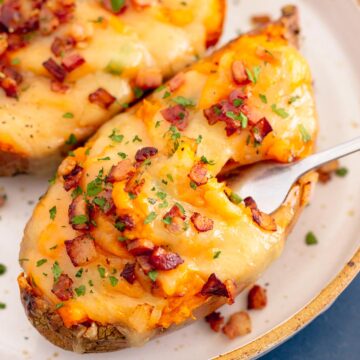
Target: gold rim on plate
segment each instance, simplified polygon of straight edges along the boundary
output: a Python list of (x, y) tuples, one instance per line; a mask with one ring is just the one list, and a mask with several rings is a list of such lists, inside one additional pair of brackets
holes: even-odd
[(360, 248), (351, 260), (345, 266), (339, 274), (307, 305), (288, 320), (282, 324), (276, 327), (265, 334), (246, 345), (216, 358), (218, 360), (235, 360), (250, 359), (261, 355), (269, 351), (286, 340), (308, 324), (329, 307), (346, 288), (360, 271)]

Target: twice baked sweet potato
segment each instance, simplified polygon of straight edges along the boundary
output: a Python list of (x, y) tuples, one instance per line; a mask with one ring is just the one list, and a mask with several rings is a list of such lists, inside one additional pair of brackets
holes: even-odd
[(207, 315), (226, 302), (232, 303), (236, 295), (257, 278), (281, 253), (286, 237), (301, 209), (307, 201), (309, 189), (317, 179), (312, 175), (305, 176), (295, 185), (281, 208), (272, 215), (262, 213), (256, 206), (256, 199), (241, 199), (216, 177), (226, 169), (226, 164), (235, 163), (239, 166), (268, 159), (287, 162), (304, 157), (312, 152), (318, 129), (309, 67), (294, 45), (298, 34), (297, 11), (292, 7), (285, 9), (280, 20), (254, 32), (240, 37), (208, 58), (199, 62), (177, 76), (139, 104), (105, 124), (85, 146), (78, 149), (61, 164), (53, 184), (37, 206), (26, 228), (20, 254), (24, 271), (19, 277), (21, 297), (30, 321), (50, 341), (65, 349), (81, 352), (108, 351), (141, 344), (158, 334), (197, 318)]
[(141, 97), (145, 91), (158, 87), (166, 79), (205, 53), (206, 47), (216, 43), (221, 33), (225, 7), (224, 0), (189, 0), (182, 2), (175, 0), (155, 0), (141, 1), (137, 0), (115, 1), (106, 0), (68, 1), (54, 0), (39, 1), (25, 0), (4, 0), (0, 7), (0, 176), (26, 172), (37, 172), (58, 166), (62, 154), (94, 133), (97, 128), (117, 113), (127, 108), (129, 103)]

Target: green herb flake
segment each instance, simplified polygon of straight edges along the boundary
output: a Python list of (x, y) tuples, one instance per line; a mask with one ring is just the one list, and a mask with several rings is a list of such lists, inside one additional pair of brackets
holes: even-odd
[(57, 212), (57, 208), (58, 207), (54, 206), (50, 209), (49, 210), (50, 219), (53, 220), (55, 219)]
[(5, 274), (7, 269), (5, 265), (4, 264), (0, 264), (0, 275), (4, 275)]
[(144, 224), (148, 224), (152, 222), (157, 216), (158, 215), (154, 212), (150, 212), (147, 216), (144, 221)]
[(308, 232), (305, 238), (305, 241), (307, 245), (314, 245), (318, 244), (318, 241), (314, 233), (312, 232)]
[(233, 105), (236, 107), (238, 107), (242, 105), (243, 104), (243, 100), (241, 99), (234, 99), (233, 101)]
[(22, 61), (18, 58), (14, 58), (11, 60), (11, 64), (14, 65), (19, 65), (21, 62)]
[(142, 142), (142, 139), (137, 135), (136, 134), (132, 141), (133, 143), (138, 142)]
[(171, 174), (167, 174), (166, 176), (169, 181), (174, 182), (174, 180)]
[(84, 224), (88, 222), (88, 217), (85, 215), (78, 215), (71, 218), (71, 224), (76, 225), (80, 225)]
[(194, 181), (190, 181), (190, 186), (193, 190), (197, 190), (197, 186), (198, 187), (196, 183)]
[(116, 13), (120, 11), (125, 4), (125, 0), (111, 0), (111, 7), (113, 11), (114, 12)]
[(144, 92), (141, 88), (137, 87), (136, 87), (133, 89), (134, 93), (136, 99), (140, 99), (144, 94)]
[(105, 157), (97, 159), (99, 161), (108, 161), (112, 159), (108, 156), (106, 157)]
[(71, 196), (73, 198), (75, 198), (83, 193), (82, 188), (79, 186), (78, 186), (72, 191)]
[(267, 104), (268, 102), (266, 95), (262, 94), (259, 94), (259, 97), (262, 102), (262, 103)]
[(124, 137), (123, 135), (119, 134), (117, 134), (117, 129), (113, 129), (111, 134), (109, 136), (110, 139), (115, 142), (120, 143), (123, 141)]
[(214, 165), (215, 165), (215, 161), (211, 160), (208, 160), (204, 155), (202, 156), (201, 157), (201, 162), (205, 164)]
[(237, 194), (232, 192), (229, 197), (230, 201), (235, 204), (237, 205), (241, 203), (242, 202), (242, 198), (238, 195)]
[(167, 196), (168, 195), (164, 192), (157, 192), (156, 194), (158, 198), (159, 196), (159, 199), (164, 200), (165, 200), (165, 199)]
[(84, 270), (85, 269), (81, 268), (76, 272), (75, 277), (80, 278), (81, 278)]
[(159, 92), (165, 89), (167, 87), (165, 86), (167, 85), (163, 84), (161, 85), (153, 91), (156, 93)]
[(54, 185), (56, 180), (56, 173), (52, 178), (48, 180), (48, 182), (50, 185)]
[(36, 266), (39, 267), (46, 263), (47, 261), (47, 259), (41, 259), (36, 262)]
[(86, 192), (89, 197), (98, 195), (103, 189), (102, 186), (102, 180), (98, 178), (97, 178), (89, 183), (88, 183)]
[(0, 308), (1, 310), (6, 309), (6, 304), (2, 302), (0, 302)]
[(88, 282), (89, 286), (92, 287), (94, 286), (94, 284), (92, 280), (90, 279)]
[(272, 104), (271, 108), (273, 112), (279, 116), (284, 119), (288, 117), (290, 115), (284, 110), (286, 109), (280, 108), (278, 108), (276, 104)]
[(196, 144), (198, 144), (198, 145), (202, 142), (203, 136), (202, 135), (198, 135), (197, 139), (196, 140)]
[(295, 102), (300, 99), (300, 96), (294, 96), (290, 98), (288, 102), (289, 105), (293, 104)]
[(128, 238), (124, 236), (119, 236), (117, 240), (120, 242), (124, 242), (128, 240)]
[(74, 118), (74, 114), (70, 112), (67, 112), (63, 114), (63, 118), (71, 119)]
[(62, 303), (58, 303), (55, 305), (55, 309), (57, 310), (63, 307), (64, 305), (64, 303), (60, 302)]
[(168, 216), (162, 219), (163, 223), (167, 224), (165, 225), (170, 225), (172, 222), (172, 217), (170, 216)]
[(335, 174), (340, 177), (344, 177), (348, 174), (349, 170), (347, 168), (343, 167), (340, 168), (335, 171)]
[(215, 259), (219, 258), (220, 254), (221, 256), (221, 251), (215, 251), (213, 255), (213, 259)]
[(115, 277), (113, 276), (109, 276), (109, 280), (112, 287), (114, 287), (118, 284), (119, 280)]
[(155, 125), (155, 129), (156, 128), (160, 127), (161, 123), (161, 121), (156, 121)]
[(165, 99), (170, 97), (171, 95), (172, 94), (168, 91), (165, 91), (165, 92), (162, 98)]
[(150, 278), (152, 282), (155, 282), (158, 276), (158, 272), (154, 270), (152, 272), (151, 270), (148, 274), (149, 279)]
[(179, 208), (183, 215), (184, 213), (185, 215), (185, 209), (184, 208), (180, 203), (176, 202), (175, 205)]
[(75, 135), (74, 134), (70, 134), (69, 138), (68, 139), (65, 143), (68, 145), (76, 145), (77, 141), (77, 139)]
[(253, 66), (252, 72), (250, 69), (246, 68), (245, 70), (250, 81), (255, 84), (259, 81), (258, 80), (261, 70), (261, 67), (259, 66), (255, 66), (254, 68)]
[(185, 107), (194, 107), (195, 105), (194, 101), (191, 99), (186, 98), (182, 96), (178, 96), (172, 99), (172, 101), (176, 103)]
[(56, 261), (55, 261), (52, 267), (52, 269), (51, 269), (54, 277), (54, 281), (56, 284), (59, 279), (62, 273), (62, 271), (60, 267), (58, 262)]
[(105, 68), (105, 71), (113, 75), (121, 75), (123, 70), (122, 68), (122, 64), (118, 61), (114, 60), (110, 60), (110, 61)]
[(298, 128), (301, 134), (302, 139), (304, 143), (309, 143), (307, 142), (311, 141), (311, 136), (304, 126), (301, 123), (300, 125), (299, 123)]
[(84, 296), (86, 292), (86, 288), (85, 285), (80, 285), (79, 287), (74, 289), (76, 294), (78, 297), (83, 296)]
[(118, 156), (119, 156), (123, 159), (125, 159), (127, 156), (127, 154), (123, 152), (118, 152)]
[(104, 268), (100, 266), (98, 266), (98, 269), (97, 267), (100, 276), (101, 278), (105, 278), (105, 274), (106, 272), (105, 268)]

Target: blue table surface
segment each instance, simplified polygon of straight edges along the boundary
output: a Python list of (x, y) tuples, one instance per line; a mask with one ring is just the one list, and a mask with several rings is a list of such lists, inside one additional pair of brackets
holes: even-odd
[(360, 274), (337, 300), (329, 310), (315, 320), (298, 334), (276, 349), (261, 358), (261, 360), (336, 360), (360, 360)]

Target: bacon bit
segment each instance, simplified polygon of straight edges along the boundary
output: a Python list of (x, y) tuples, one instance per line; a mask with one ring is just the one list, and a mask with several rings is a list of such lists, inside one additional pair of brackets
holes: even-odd
[(246, 335), (250, 333), (252, 329), (250, 315), (246, 312), (242, 311), (240, 312), (234, 313), (230, 318), (227, 323), (223, 328), (222, 330), (225, 335), (230, 339), (233, 339), (237, 337)]
[(248, 300), (248, 309), (251, 309), (260, 310), (266, 307), (267, 303), (267, 298), (266, 289), (263, 288), (258, 285), (254, 285), (249, 292), (247, 300)]
[(114, 11), (111, 0), (103, 0), (102, 3), (105, 8), (106, 9), (112, 13), (117, 15), (123, 13), (127, 9), (127, 5), (124, 1), (124, 5), (118, 10), (120, 11)]
[(42, 35), (49, 35), (55, 31), (59, 26), (60, 25), (60, 21), (59, 20), (51, 10), (46, 6), (45, 6), (41, 8), (39, 16), (39, 29)]
[(220, 312), (212, 312), (212, 313), (208, 315), (205, 317), (205, 321), (208, 322), (212, 330), (216, 332), (219, 332), (224, 322), (224, 318), (221, 314)]
[(126, 159), (121, 161), (116, 165), (112, 166), (112, 167), (106, 179), (106, 182), (111, 183), (119, 182), (127, 179), (134, 173), (135, 169), (132, 163), (129, 159)]
[(68, 191), (75, 188), (79, 185), (82, 176), (83, 170), (83, 169), (81, 166), (77, 165), (68, 173), (69, 174), (63, 175), (64, 183), (64, 188), (67, 192)]
[(126, 192), (130, 194), (137, 195), (140, 193), (142, 188), (145, 183), (145, 179), (141, 178), (141, 173), (139, 172), (135, 173), (133, 173), (133, 174), (129, 179), (125, 185), (124, 190)]
[(161, 85), (163, 79), (162, 74), (160, 69), (156, 68), (142, 68), (144, 69), (140, 69), (136, 77), (135, 81), (135, 85), (140, 88), (144, 90), (154, 89)]
[(257, 122), (252, 128), (250, 131), (254, 138), (256, 142), (261, 143), (268, 134), (273, 131), (273, 130), (270, 124), (266, 118), (263, 118)]
[(150, 257), (150, 264), (157, 270), (167, 271), (172, 270), (176, 268), (183, 263), (184, 263), (184, 261), (178, 254), (171, 252), (167, 251), (161, 247), (157, 247), (152, 253)]
[(207, 171), (206, 167), (205, 166), (202, 162), (199, 162), (192, 167), (190, 172), (188, 176), (197, 186), (200, 186), (205, 184), (208, 182)]
[(18, 96), (18, 86), (22, 81), (23, 79), (21, 75), (13, 68), (9, 66), (3, 66), (1, 70), (2, 73), (4, 77), (2, 78), (0, 82), (0, 86), (4, 91), (8, 97), (15, 98), (19, 97)]
[(85, 216), (88, 220), (89, 213), (87, 204), (83, 197), (84, 196), (79, 195), (74, 199), (73, 200), (70, 205), (68, 210), (69, 222), (74, 230), (84, 231), (85, 230), (89, 230), (90, 227), (87, 220), (86, 222), (79, 224), (74, 224), (73, 221), (74, 218), (80, 216)]
[(75, 44), (75, 40), (71, 37), (67, 36), (69, 37), (62, 37), (64, 38), (56, 37), (54, 40), (51, 46), (51, 50), (54, 55), (58, 57), (62, 56), (65, 52), (70, 50), (74, 48)]
[(230, 103), (233, 104), (235, 100), (236, 100), (240, 99), (244, 101), (249, 98), (242, 88), (236, 88), (238, 89), (233, 90), (230, 94), (228, 98)]
[(49, 58), (48, 60), (43, 63), (43, 65), (45, 68), (49, 73), (51, 75), (59, 82), (62, 83), (65, 79), (67, 74), (64, 68), (56, 63), (52, 58)]
[(22, 14), (20, 12), (20, 7), (18, 1), (11, 0), (13, 1), (8, 1), (4, 3), (1, 7), (0, 12), (0, 23), (6, 28), (8, 32), (14, 32), (18, 30), (24, 25), (23, 20)]
[(324, 184), (330, 181), (331, 180), (333, 175), (338, 169), (340, 165), (340, 164), (338, 160), (336, 160), (328, 163), (319, 168), (317, 172), (318, 172), (319, 176), (319, 181)]
[(134, 283), (136, 279), (135, 272), (135, 263), (127, 263), (124, 268), (120, 275), (122, 277), (129, 283), (132, 284)]
[(236, 84), (241, 85), (245, 85), (250, 83), (250, 81), (246, 72), (245, 67), (242, 61), (236, 60), (232, 63), (231, 70), (233, 79)]
[[(112, 189), (104, 189), (104, 190), (100, 192), (97, 196), (97, 198), (104, 198), (105, 200), (105, 204), (101, 209), (102, 212), (106, 215), (114, 214), (116, 211), (116, 207), (112, 197)], [(95, 206), (99, 207), (98, 205)]]
[(270, 21), (271, 23), (271, 17), (269, 15), (263, 14), (265, 15), (255, 15), (251, 17), (251, 21), (253, 25), (258, 26), (260, 26), (268, 24)]
[(183, 212), (177, 204), (173, 205), (171, 209), (163, 216), (166, 217), (173, 217), (171, 218), (179, 217), (183, 220), (187, 219), (186, 218), (186, 216)]
[(25, 47), (27, 43), (25, 42), (24, 37), (18, 34), (12, 33), (10, 34), (8, 34), (8, 50), (11, 51), (15, 51), (20, 49), (21, 48)]
[(113, 96), (106, 90), (102, 88), (99, 88), (94, 92), (90, 94), (88, 98), (90, 102), (98, 105), (106, 109), (107, 109), (115, 102), (116, 98)]
[(185, 130), (187, 128), (189, 121), (189, 113), (187, 109), (183, 106), (178, 104), (178, 105), (173, 106), (168, 108), (161, 111), (161, 113), (165, 120), (172, 124), (176, 126), (179, 131)]
[(87, 234), (79, 236), (72, 240), (68, 240), (64, 242), (67, 253), (72, 263), (76, 267), (85, 265), (93, 261), (97, 258), (97, 252), (95, 246), (94, 240)]
[(73, 71), (85, 63), (85, 60), (81, 55), (77, 54), (73, 54), (66, 57), (62, 60), (62, 66), (67, 70), (65, 71), (71, 72)]
[(57, 282), (53, 284), (52, 293), (54, 293), (61, 301), (65, 301), (70, 300), (73, 296), (73, 289), (72, 291), (73, 280), (66, 274), (61, 274)]
[(68, 91), (70, 87), (68, 85), (52, 80), (51, 83), (51, 91), (58, 93), (64, 94)]
[(171, 223), (169, 224), (165, 224), (166, 227), (170, 232), (175, 233), (179, 233), (184, 231), (184, 221), (186, 218), (186, 216), (177, 205), (174, 205), (163, 217), (163, 219), (171, 218)]
[(124, 214), (126, 215), (119, 216), (117, 219), (117, 221), (122, 223), (124, 226), (124, 230), (129, 230), (129, 231), (134, 229), (135, 227), (135, 223), (133, 219), (130, 215)]
[(136, 240), (130, 241), (127, 245), (127, 249), (133, 256), (137, 256), (150, 255), (154, 249), (154, 245), (150, 240), (144, 239), (138, 239)]
[(168, 83), (170, 91), (173, 92), (179, 89), (185, 82), (186, 78), (184, 73), (182, 72), (180, 72), (171, 79)]
[(204, 216), (199, 213), (196, 212), (191, 216), (191, 220), (195, 228), (200, 232), (205, 232), (209, 231), (213, 229), (213, 224), (214, 224), (213, 220), (208, 218)]
[(232, 294), (230, 294), (230, 293), (227, 286), (217, 278), (215, 274), (214, 273), (209, 276), (209, 277), (207, 281), (202, 288), (200, 293), (204, 296), (220, 296), (228, 298), (232, 298)]
[(139, 256), (135, 258), (137, 259), (136, 260), (142, 270), (145, 274), (148, 274), (151, 270), (152, 272), (153, 268), (150, 263), (149, 256)]
[(257, 205), (253, 198), (249, 197), (245, 199), (244, 200), (245, 206), (249, 208), (250, 208), (254, 222), (259, 225), (262, 229), (269, 231), (273, 231), (273, 232), (277, 230), (277, 226), (275, 221), (273, 217), (260, 211), (257, 207)]
[(142, 162), (154, 156), (158, 153), (158, 149), (154, 147), (145, 147), (141, 149), (140, 149), (136, 152), (135, 159), (138, 162)]

